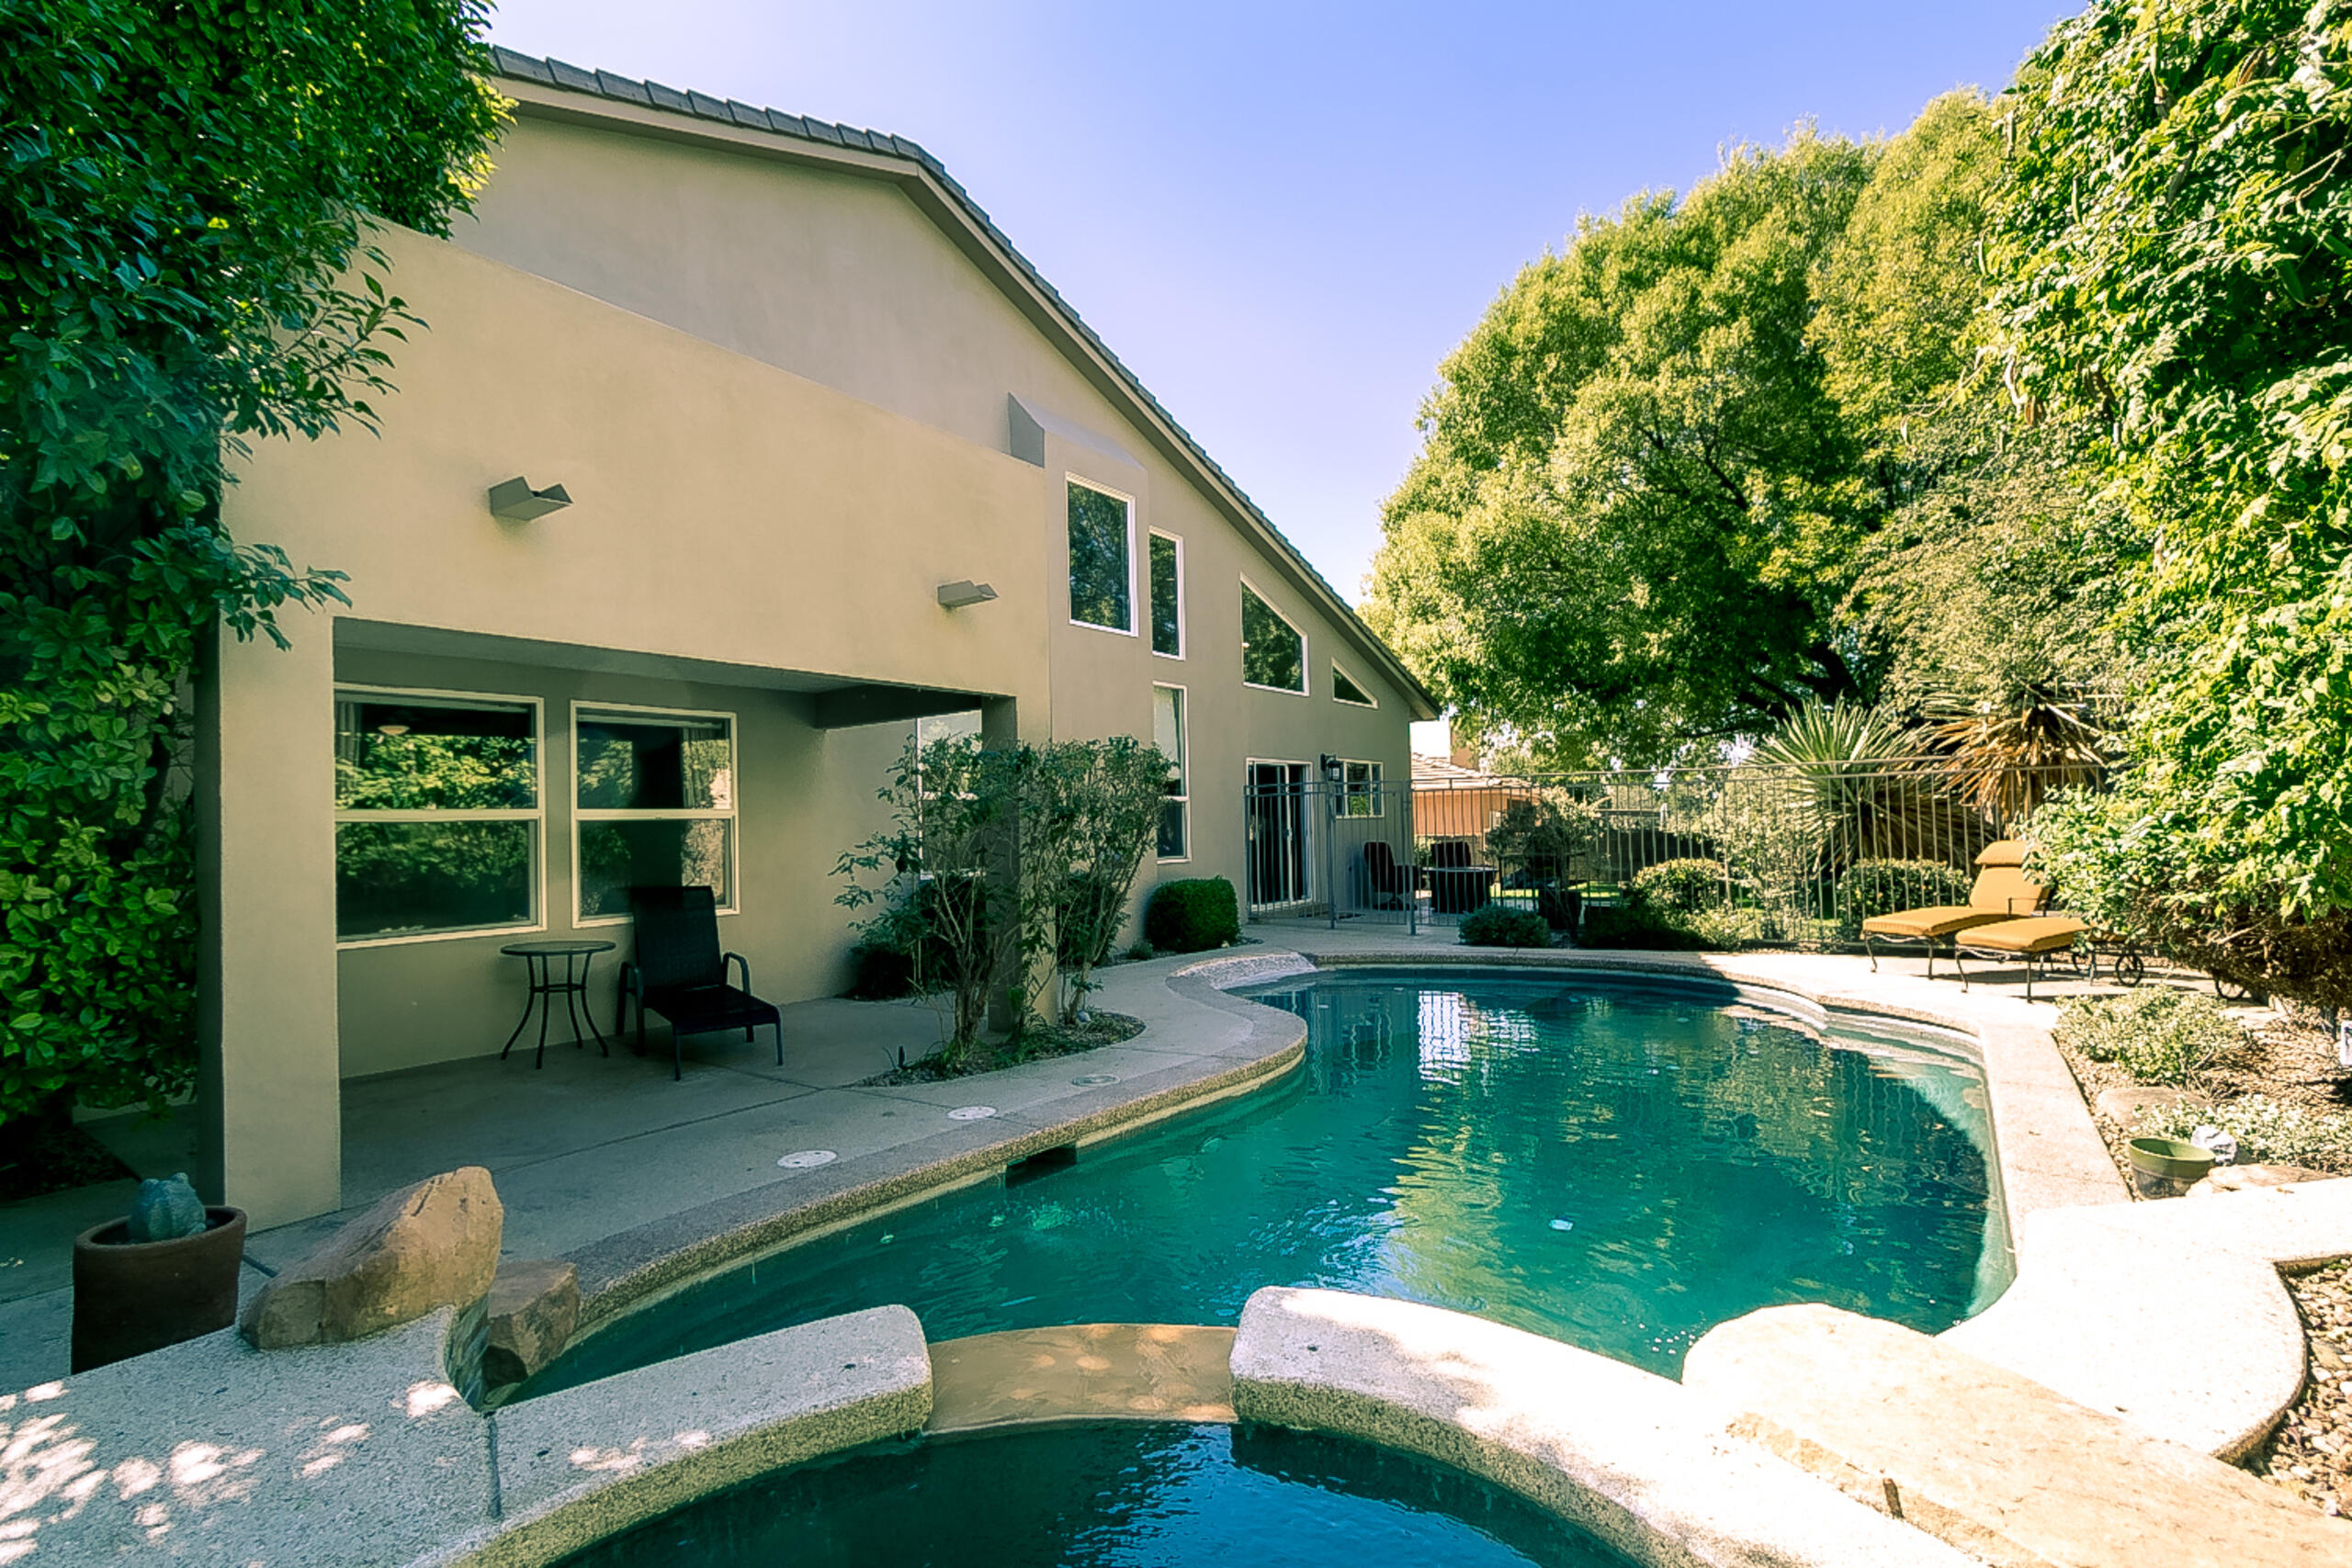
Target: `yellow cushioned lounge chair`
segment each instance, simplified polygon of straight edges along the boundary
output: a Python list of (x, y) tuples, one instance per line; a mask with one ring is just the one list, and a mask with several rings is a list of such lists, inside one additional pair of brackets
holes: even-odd
[(1963, 952), (1998, 960), (2021, 960), (2027, 973), (2027, 999), (2031, 1000), (2037, 964), (2059, 953), (2072, 950), (2076, 939), (2090, 929), (2084, 921), (2063, 916), (2043, 916), (2006, 921), (1968, 930), (1953, 940), (1953, 961), (1966, 990), (1969, 980), (1960, 956)]
[(1866, 919), (1861, 929), (1872, 968), (1876, 968), (1875, 942), (1924, 942), (1928, 951), (1928, 977), (1932, 977), (1937, 940), (2041, 913), (2050, 899), (2049, 890), (2030, 879), (2022, 869), (2026, 848), (2020, 840), (2001, 840), (1989, 844), (1974, 858), (1978, 871), (1966, 905), (1916, 908)]

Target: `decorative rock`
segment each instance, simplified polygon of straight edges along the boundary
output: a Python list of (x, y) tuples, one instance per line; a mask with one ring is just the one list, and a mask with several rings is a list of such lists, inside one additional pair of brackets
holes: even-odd
[(484, 1384), (492, 1388), (524, 1382), (561, 1353), (576, 1325), (581, 1300), (576, 1266), (565, 1261), (525, 1260), (501, 1264), (490, 1288), (486, 1301), (487, 1336), (482, 1366)]
[(2169, 1106), (2184, 1100), (2195, 1101), (2197, 1098), (2187, 1089), (2161, 1086), (2127, 1085), (2109, 1088), (2099, 1092), (2093, 1104), (2098, 1117), (2128, 1129), (2134, 1125), (2143, 1111)]
[(2068, 1400), (2046, 1387), (1898, 1325), (1823, 1305), (1767, 1308), (1711, 1330), (1687, 1354), (1683, 1387), (1723, 1410), (1730, 1432), (1757, 1441), (1849, 1492), (1989, 1562), (2041, 1568), (2142, 1568), (2152, 1562), (2338, 1565), (2352, 1560), (2352, 1529), (2322, 1517), (2241, 1470)]
[(2191, 1196), (2335, 1179), (2329, 1173), (2287, 1165), (2252, 1164), (2219, 1167), (2189, 1190)]
[(469, 1166), (396, 1191), (343, 1227), (309, 1257), (285, 1269), (252, 1298), (239, 1327), (261, 1349), (354, 1340), (413, 1320), (442, 1305), (465, 1306), (484, 1297), (496, 1273), (503, 1210), (486, 1169)]
[(209, 1227), (207, 1208), (191, 1185), (184, 1171), (164, 1179), (142, 1179), (131, 1205), (127, 1225), (129, 1239), (134, 1243), (152, 1243), (202, 1235)]

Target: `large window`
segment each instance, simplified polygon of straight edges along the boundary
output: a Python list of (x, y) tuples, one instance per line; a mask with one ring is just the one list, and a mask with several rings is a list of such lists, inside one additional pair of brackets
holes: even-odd
[(538, 705), (532, 700), (351, 688), (335, 694), (336, 936), (343, 942), (385, 942), (538, 926), (541, 808)]
[(1342, 761), (1341, 815), (1355, 818), (1376, 818), (1384, 816), (1383, 764), (1377, 761)]
[(1242, 666), (1246, 684), (1301, 694), (1306, 691), (1305, 643), (1301, 635), (1245, 582), (1241, 587)]
[(1163, 862), (1189, 859), (1188, 813), (1189, 796), (1184, 689), (1173, 686), (1153, 686), (1154, 711), (1154, 744), (1170, 761), (1158, 833), (1157, 857)]
[(1131, 600), (1131, 502), (1124, 497), (1071, 479), (1068, 485), (1070, 619), (1080, 624), (1132, 634), (1134, 627)]
[(578, 919), (582, 923), (624, 919), (629, 914), (628, 889), (639, 886), (709, 886), (722, 912), (735, 909), (735, 822), (737, 801), (734, 724), (730, 715), (578, 706), (573, 711), (576, 805), (574, 828)]
[(1148, 577), (1151, 644), (1154, 652), (1171, 657), (1182, 656), (1182, 544), (1176, 537), (1153, 532), (1148, 537)]

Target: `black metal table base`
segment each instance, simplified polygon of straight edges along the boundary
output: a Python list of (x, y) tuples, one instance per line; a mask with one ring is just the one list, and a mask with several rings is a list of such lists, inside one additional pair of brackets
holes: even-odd
[[(583, 1029), (594, 1037), (603, 1055), (610, 1056), (608, 1042), (595, 1023), (586, 998), (588, 976), (595, 952), (537, 952), (509, 948), (504, 951), (526, 961), (529, 987), (523, 1014), (499, 1055), (503, 1062), (529, 1025), (535, 1008), (539, 1018), (534, 1068), (542, 1068), (554, 998), (561, 995), (571, 1026), (571, 1045), (584, 1047)], [(565, 974), (560, 980), (552, 976), (552, 962), (559, 957), (564, 962)], [(595, 951), (609, 950), (608, 943)]]

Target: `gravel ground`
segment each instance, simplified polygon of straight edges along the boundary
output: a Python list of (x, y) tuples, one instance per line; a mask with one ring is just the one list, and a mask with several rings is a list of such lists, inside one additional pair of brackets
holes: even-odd
[(2306, 1325), (2309, 1351), (2306, 1391), (2268, 1442), (2245, 1462), (2260, 1475), (2301, 1497), (2329, 1516), (2339, 1517), (2352, 1511), (2352, 1260), (2286, 1280)]
[[(2336, 1065), (2333, 1035), (2307, 1010), (2286, 1017), (2267, 1007), (2236, 1007), (2230, 1010), (2252, 1031), (2247, 1046), (2204, 1070), (2181, 1094), (2211, 1104), (2254, 1092), (2324, 1112), (2340, 1113), (2352, 1109), (2352, 1077)], [(2117, 1064), (2095, 1062), (2061, 1043), (2059, 1047), (2075, 1076), (2118, 1168), (2129, 1182), (2132, 1174), (2125, 1148), (2131, 1129), (2097, 1113), (2096, 1101), (2100, 1090), (2134, 1082)]]

